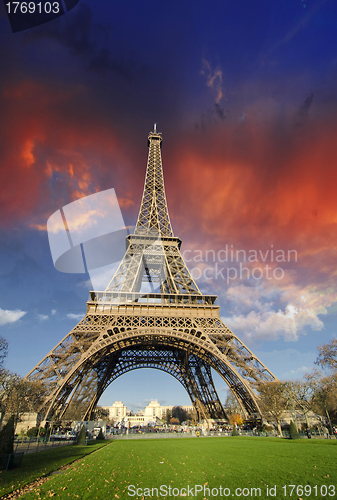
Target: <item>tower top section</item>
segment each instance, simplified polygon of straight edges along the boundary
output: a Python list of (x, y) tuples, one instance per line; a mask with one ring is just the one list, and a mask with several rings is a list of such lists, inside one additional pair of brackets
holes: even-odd
[(150, 149), (151, 141), (152, 140), (159, 143), (161, 148), (162, 137), (162, 133), (157, 131), (157, 123), (154, 123), (153, 131), (149, 132), (148, 139), (148, 146)]
[(154, 127), (148, 136), (148, 145), (149, 149), (145, 182), (143, 196), (135, 231), (135, 234), (155, 234), (160, 237), (173, 237), (173, 232), (168, 212), (164, 183), (161, 153), (162, 134), (157, 131), (157, 124), (155, 122)]

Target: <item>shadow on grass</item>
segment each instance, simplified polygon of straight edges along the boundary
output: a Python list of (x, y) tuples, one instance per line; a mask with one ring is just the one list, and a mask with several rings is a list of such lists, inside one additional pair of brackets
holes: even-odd
[(7, 471), (0, 471), (0, 497), (20, 488), (33, 481), (52, 472), (85, 456), (111, 443), (111, 441), (91, 441), (85, 446), (76, 445), (66, 446), (24, 455), (21, 467)]

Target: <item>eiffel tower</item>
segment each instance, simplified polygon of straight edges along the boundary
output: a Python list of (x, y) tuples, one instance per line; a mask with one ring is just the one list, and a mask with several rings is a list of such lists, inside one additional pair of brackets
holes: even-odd
[[(187, 268), (180, 251), (182, 241), (173, 234), (166, 201), (161, 156), (162, 134), (157, 132), (156, 123), (148, 136), (149, 150), (144, 190), (139, 214), (134, 233), (126, 237), (127, 248), (125, 255), (105, 291), (92, 291), (89, 295), (86, 315), (70, 332), (26, 377), (30, 380), (42, 382), (46, 390), (46, 397), (38, 412), (44, 421), (89, 420), (100, 398), (109, 385), (124, 373), (141, 368), (155, 368), (168, 373), (177, 379), (186, 390), (197, 413), (198, 420), (225, 419), (226, 415), (213, 383), (212, 368), (220, 375), (234, 394), (246, 417), (252, 414), (261, 414), (256, 388), (262, 382), (275, 380), (274, 376), (220, 319), (216, 296), (202, 294)], [(151, 288), (145, 292), (141, 290), (146, 285)]]

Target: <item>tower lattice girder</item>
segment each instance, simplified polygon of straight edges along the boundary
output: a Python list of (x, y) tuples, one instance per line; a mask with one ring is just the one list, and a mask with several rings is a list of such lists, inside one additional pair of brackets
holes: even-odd
[[(167, 209), (161, 160), (161, 136), (155, 129), (149, 136), (149, 153), (143, 197), (135, 232), (127, 237), (127, 251), (116, 272), (105, 291), (90, 292), (86, 315), (58, 345), (27, 375), (30, 380), (42, 380), (46, 389), (46, 398), (40, 411), (42, 418), (55, 420), (72, 419), (89, 419), (101, 396), (108, 386), (121, 375), (129, 371), (146, 367), (159, 369), (173, 375), (187, 391), (200, 419), (224, 419), (225, 413), (214, 385), (211, 369), (215, 370), (226, 382), (237, 398), (246, 416), (253, 413), (260, 413), (258, 399), (255, 390), (261, 382), (275, 380), (274, 376), (220, 319), (219, 306), (215, 304), (216, 296), (202, 294), (193, 279), (180, 253), (181, 239), (174, 237)], [(152, 292), (142, 291), (143, 283), (149, 283)]]

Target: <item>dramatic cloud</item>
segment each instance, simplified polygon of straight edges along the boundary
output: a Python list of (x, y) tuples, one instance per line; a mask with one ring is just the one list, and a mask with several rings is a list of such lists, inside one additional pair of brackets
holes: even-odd
[[(198, 133), (187, 135), (174, 152), (170, 152), (166, 164), (175, 165), (174, 178), (174, 188), (169, 185), (168, 201), (172, 221), (176, 234), (183, 238), (184, 244), (182, 248), (219, 251), (227, 245), (237, 250), (255, 250), (264, 253), (272, 248), (296, 252), (298, 261), (282, 264), (283, 269), (291, 269), (295, 275), (292, 280), (304, 287), (310, 283), (322, 286), (336, 286), (337, 218), (337, 172), (335, 166), (337, 162), (337, 126), (333, 116), (317, 117), (300, 128), (296, 127), (297, 110), (289, 111), (286, 119), (280, 123), (270, 117), (263, 120), (255, 117), (259, 108), (247, 108), (248, 116), (243, 123), (229, 122), (202, 134)], [(196, 232), (196, 218), (198, 223)]]
[[(52, 212), (69, 202), (101, 190), (105, 188), (106, 177), (110, 176), (112, 187), (116, 187), (118, 180), (116, 174), (128, 161), (124, 161), (119, 149), (115, 131), (102, 120), (97, 121), (93, 115), (88, 116), (83, 103), (88, 97), (86, 89), (78, 87), (68, 90), (45, 86), (29, 81), (3, 89), (0, 98), (3, 109), (0, 136), (2, 155), (2, 188), (0, 203), (3, 215), (0, 224), (5, 227), (29, 219), (29, 224), (34, 228), (45, 230), (45, 221)], [(132, 202), (126, 192), (121, 190), (124, 207), (132, 206)]]
[(1, 327), (2, 325), (14, 323), (21, 319), (27, 312), (22, 311), (18, 310), (4, 310), (0, 308), (0, 323)]

